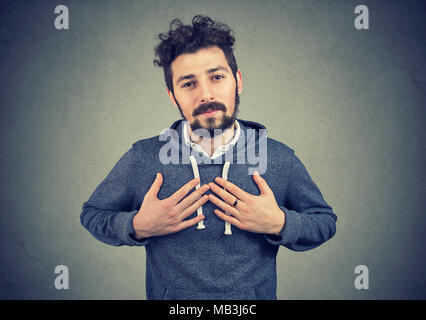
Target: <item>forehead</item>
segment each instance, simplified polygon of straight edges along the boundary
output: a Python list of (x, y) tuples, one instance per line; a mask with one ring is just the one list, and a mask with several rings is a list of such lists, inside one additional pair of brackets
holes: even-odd
[(230, 72), (230, 68), (224, 53), (219, 47), (215, 46), (213, 47), (200, 49), (194, 53), (187, 53), (179, 55), (172, 63), (171, 68), (173, 76), (173, 82), (179, 77), (188, 74), (192, 74), (196, 76), (206, 72), (206, 70), (220, 66), (226, 67)]

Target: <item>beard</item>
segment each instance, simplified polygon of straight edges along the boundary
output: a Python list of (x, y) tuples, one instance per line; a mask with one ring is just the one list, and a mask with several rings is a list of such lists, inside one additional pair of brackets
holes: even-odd
[[(236, 88), (234, 106), (234, 113), (230, 116), (226, 115), (227, 108), (223, 103), (217, 102), (211, 102), (199, 105), (193, 112), (194, 121), (192, 123), (188, 121), (190, 124), (191, 130), (194, 131), (198, 129), (202, 129), (206, 130), (209, 134), (212, 139), (216, 134), (220, 134), (227, 129), (231, 127), (234, 123), (236, 119), (239, 109), (240, 98)], [(218, 110), (223, 111), (222, 115), (218, 118), (214, 117), (207, 117), (204, 126), (202, 123), (196, 116), (205, 112), (209, 109), (213, 111), (214, 110)], [(187, 120), (185, 117), (179, 104), (175, 98), (176, 103), (183, 119)]]

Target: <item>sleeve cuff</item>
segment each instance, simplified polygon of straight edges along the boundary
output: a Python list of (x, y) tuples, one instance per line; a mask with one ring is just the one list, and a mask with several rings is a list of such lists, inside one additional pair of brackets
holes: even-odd
[(281, 245), (286, 245), (294, 243), (298, 240), (301, 231), (302, 225), (300, 215), (298, 212), (279, 206), (283, 211), (285, 215), (285, 221), (284, 226), (278, 236), (274, 235), (265, 234), (265, 238), (270, 244), (278, 246)]
[(144, 238), (139, 240), (134, 237), (135, 231), (133, 227), (133, 221), (134, 217), (138, 212), (138, 210), (128, 212), (122, 212), (117, 216), (116, 226), (117, 234), (119, 238), (125, 245), (134, 246), (143, 246), (150, 242), (151, 238)]

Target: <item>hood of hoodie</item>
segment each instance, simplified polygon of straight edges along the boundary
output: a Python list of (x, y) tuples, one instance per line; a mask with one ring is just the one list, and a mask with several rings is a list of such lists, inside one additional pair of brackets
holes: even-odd
[(240, 135), (234, 146), (215, 159), (211, 159), (203, 154), (194, 150), (189, 146), (185, 142), (183, 134), (183, 119), (174, 122), (171, 127), (165, 130), (160, 134), (159, 139), (168, 143), (159, 154), (160, 162), (167, 164), (190, 164), (190, 155), (194, 157), (198, 166), (215, 165), (224, 165), (227, 161), (231, 164), (237, 164), (248, 165), (248, 174), (253, 174), (256, 170), (262, 175), (266, 170), (267, 144), (267, 128), (256, 122), (237, 119), (240, 126)]

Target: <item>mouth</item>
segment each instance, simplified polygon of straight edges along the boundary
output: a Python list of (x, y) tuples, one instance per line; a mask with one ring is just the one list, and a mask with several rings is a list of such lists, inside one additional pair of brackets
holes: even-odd
[(217, 112), (221, 111), (219, 110), (213, 110), (209, 109), (205, 112), (200, 114), (203, 116), (208, 117), (214, 116)]

